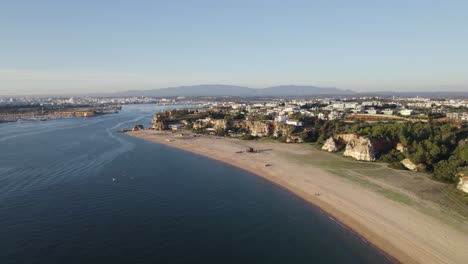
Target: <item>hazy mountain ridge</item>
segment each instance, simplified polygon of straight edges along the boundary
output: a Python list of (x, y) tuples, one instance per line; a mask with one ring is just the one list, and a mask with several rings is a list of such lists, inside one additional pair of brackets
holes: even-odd
[(209, 84), (205, 85), (184, 86), (147, 90), (134, 90), (112, 94), (116, 96), (197, 96), (240, 96), (244, 97), (263, 96), (269, 96), (273, 97), (278, 96), (303, 96), (329, 94), (353, 94), (354, 91), (335, 88), (325, 88), (313, 86), (308, 86), (286, 85), (263, 88), (252, 88), (240, 86), (215, 84)]

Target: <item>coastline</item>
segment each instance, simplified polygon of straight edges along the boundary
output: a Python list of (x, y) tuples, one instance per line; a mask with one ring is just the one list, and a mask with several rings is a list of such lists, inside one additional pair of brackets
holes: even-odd
[[(365, 240), (380, 251), (393, 262), (410, 263), (460, 263), (468, 257), (468, 253), (463, 251), (464, 246), (468, 244), (468, 234), (455, 229), (411, 207), (400, 204), (385, 197), (330, 173), (326, 169), (289, 162), (284, 155), (305, 155), (310, 154), (298, 145), (294, 145), (271, 142), (246, 142), (235, 139), (219, 138), (212, 136), (193, 137), (193, 135), (158, 131), (143, 130), (126, 132), (127, 135), (176, 148), (226, 163), (252, 173), (284, 188), (325, 212), (330, 218)], [(257, 153), (245, 153), (246, 146), (261, 150)], [(328, 155), (330, 154), (317, 151), (313, 155)]]

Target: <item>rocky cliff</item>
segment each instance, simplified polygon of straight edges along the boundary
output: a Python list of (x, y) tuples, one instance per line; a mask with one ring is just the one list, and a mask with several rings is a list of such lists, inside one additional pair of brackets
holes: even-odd
[(282, 123), (276, 122), (274, 122), (273, 125), (273, 133), (272, 135), (277, 138), (284, 136), (286, 137), (290, 137), (296, 128), (296, 127)]
[(274, 131), (274, 127), (272, 123), (267, 121), (239, 121), (241, 122), (237, 122), (236, 127), (241, 130), (246, 131), (252, 135), (252, 136), (261, 137), (266, 137), (272, 135), (273, 131)]
[(344, 151), (343, 155), (346, 156), (352, 157), (357, 160), (366, 161), (375, 161), (375, 150), (371, 140), (369, 138), (363, 137), (357, 137), (349, 140), (349, 141), (346, 145), (345, 151)]
[(457, 188), (467, 193), (468, 193), (468, 176), (462, 173), (460, 173), (459, 178), (459, 182)]
[(407, 149), (402, 143), (397, 143), (396, 147), (394, 148), (401, 153), (405, 152)]
[(331, 137), (327, 139), (322, 147), (322, 151), (323, 150), (330, 152), (336, 152), (342, 150), (339, 148), (339, 144), (337, 144), (336, 140), (332, 137)]
[(335, 137), (331, 137), (325, 141), (324, 145), (322, 146), (322, 150), (325, 150), (329, 152), (336, 152), (341, 150), (345, 148), (343, 155), (351, 157), (357, 160), (368, 161), (375, 161), (375, 148), (373, 143), (370, 138), (364, 137), (354, 134), (340, 134)]
[(206, 118), (204, 119), (195, 121), (193, 124), (193, 128), (199, 130), (197, 129), (202, 129), (209, 128), (207, 127), (213, 128), (216, 130), (228, 130), (230, 127), (230, 123), (229, 121), (222, 119), (218, 119)]
[(288, 136), (286, 140), (286, 143), (303, 143), (304, 141), (301, 137), (297, 136)]
[(155, 130), (166, 130), (168, 129), (170, 114), (171, 113), (165, 112), (163, 113), (156, 114), (151, 122), (152, 126)]
[(416, 164), (412, 162), (409, 158), (407, 158), (401, 161), (400, 161), (402, 165), (406, 167), (408, 170), (415, 171), (424, 171), (425, 169), (425, 165), (423, 164)]
[(352, 140), (355, 139), (359, 138), (361, 136), (354, 134), (340, 134), (336, 136), (336, 140), (340, 143), (342, 144), (346, 144)]

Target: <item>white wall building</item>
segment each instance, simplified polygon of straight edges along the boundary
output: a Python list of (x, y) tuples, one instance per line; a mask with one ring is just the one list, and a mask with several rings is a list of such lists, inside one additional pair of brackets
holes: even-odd
[(402, 116), (408, 116), (412, 115), (413, 111), (414, 110), (408, 109), (404, 109), (399, 112)]
[(303, 124), (303, 122), (298, 120), (290, 120), (286, 121), (286, 124), (296, 126), (302, 126)]
[(276, 116), (274, 121), (279, 122), (287, 122), (285, 121), (289, 120), (289, 116), (287, 115), (278, 115), (277, 118)]

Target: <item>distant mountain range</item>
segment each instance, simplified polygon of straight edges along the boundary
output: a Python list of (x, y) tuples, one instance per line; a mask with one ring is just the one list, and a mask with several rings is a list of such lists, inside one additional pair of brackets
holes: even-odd
[(354, 92), (350, 90), (346, 90), (335, 88), (324, 88), (312, 86), (301, 86), (291, 85), (277, 86), (265, 88), (252, 88), (239, 86), (225, 85), (210, 84), (208, 85), (183, 86), (149, 90), (136, 90), (117, 93), (112, 93), (112, 96), (152, 96), (159, 97), (182, 96), (228, 96), (251, 97), (270, 97), (301, 96), (324, 95), (338, 95), (353, 94)]

